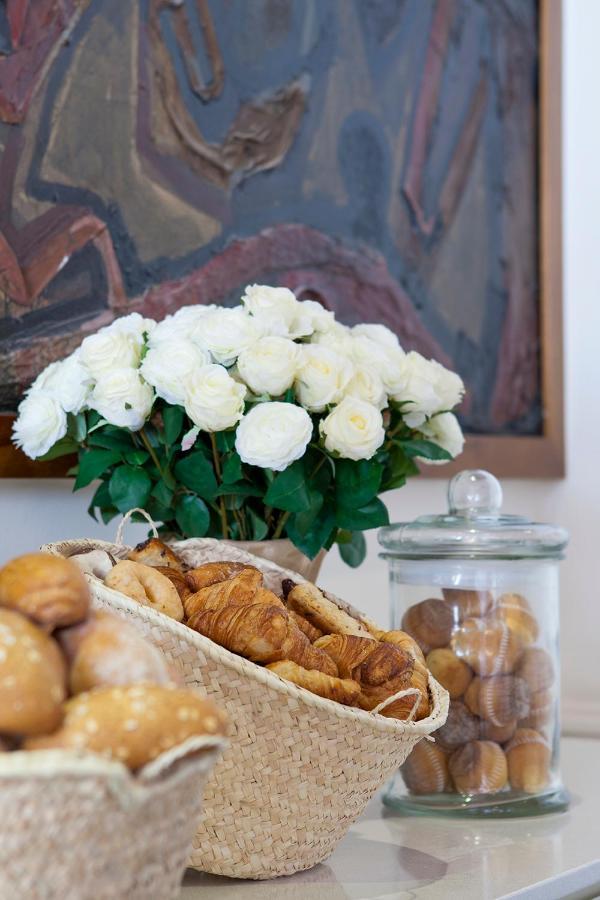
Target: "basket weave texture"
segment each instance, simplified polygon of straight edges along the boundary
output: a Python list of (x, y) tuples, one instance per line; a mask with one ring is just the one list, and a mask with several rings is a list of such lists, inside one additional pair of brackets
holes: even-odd
[(0, 754), (0, 898), (4, 900), (91, 900), (170, 900), (177, 897), (202, 805), (202, 788), (224, 741), (213, 738), (195, 738), (162, 755), (134, 777), (122, 764), (95, 756), (55, 750)]
[[(260, 879), (289, 874), (312, 867), (327, 858), (378, 788), (401, 765), (417, 742), (444, 724), (448, 709), (448, 693), (430, 676), (431, 716), (418, 722), (404, 722), (348, 707), (319, 697), (226, 650), (209, 639), (146, 606), (142, 606), (89, 577), (94, 605), (108, 609), (132, 621), (181, 670), (187, 686), (199, 688), (227, 710), (231, 724), (228, 747), (205, 787), (204, 817), (194, 839), (190, 865), (203, 871), (232, 877)], [(171, 544), (174, 550), (191, 566), (219, 559), (240, 560), (262, 570), (266, 587), (280, 593), (282, 580), (306, 581), (300, 575), (213, 539), (191, 539)], [(130, 548), (98, 541), (80, 540), (45, 545), (43, 551), (66, 556), (98, 548), (107, 550), (117, 557), (125, 557)], [(326, 595), (352, 614), (359, 613), (331, 594)]]

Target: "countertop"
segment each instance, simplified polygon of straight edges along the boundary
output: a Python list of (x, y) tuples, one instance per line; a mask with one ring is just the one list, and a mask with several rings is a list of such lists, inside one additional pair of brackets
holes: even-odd
[(563, 779), (571, 794), (571, 807), (567, 813), (550, 814), (537, 818), (482, 820), (453, 819), (424, 816), (400, 816), (385, 809), (378, 794), (326, 862), (298, 875), (267, 881), (239, 881), (187, 870), (180, 900), (403, 900), (408, 897), (429, 900), (493, 900), (509, 897), (545, 900), (560, 898), (583, 900), (600, 896), (600, 740), (563, 738), (561, 751)]

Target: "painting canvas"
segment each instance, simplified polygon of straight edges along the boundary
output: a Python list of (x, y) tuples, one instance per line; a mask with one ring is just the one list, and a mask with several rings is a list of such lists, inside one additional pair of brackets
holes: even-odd
[(0, 411), (13, 412), (25, 387), (47, 363), (70, 352), (87, 333), (134, 309), (157, 319), (187, 303), (237, 303), (246, 283), (287, 284), (302, 298), (317, 298), (347, 324), (379, 320), (395, 330), (403, 344), (458, 370), (469, 390), (460, 416), (468, 434), (535, 439), (544, 435), (545, 408), (541, 339), (539, 149), (540, 2), (531, 0), (169, 0), (11, 0), (0, 7)]

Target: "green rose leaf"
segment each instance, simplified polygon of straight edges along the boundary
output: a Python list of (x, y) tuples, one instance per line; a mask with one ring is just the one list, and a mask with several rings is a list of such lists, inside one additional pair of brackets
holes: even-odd
[(286, 533), (295, 545), (309, 558), (313, 559), (327, 542), (335, 526), (335, 515), (331, 505), (326, 505), (312, 520), (306, 528), (305, 513), (299, 513), (292, 516), (287, 522)]
[(57, 458), (75, 453), (80, 449), (76, 441), (68, 437), (65, 437), (56, 442), (43, 456), (38, 457), (38, 461), (50, 461)]
[(216, 494), (218, 487), (212, 464), (199, 450), (186, 456), (177, 463), (174, 468), (174, 473), (176, 480), (197, 494), (209, 500), (213, 498)]
[(349, 541), (338, 542), (338, 546), (341, 557), (349, 566), (355, 568), (361, 565), (365, 558), (367, 549), (364, 535), (358, 531), (351, 532), (351, 537)]
[(406, 455), (403, 449), (397, 445), (393, 445), (389, 452), (389, 457), (386, 464), (381, 489), (385, 491), (403, 486), (409, 476), (419, 475), (419, 471), (418, 467), (414, 461)]
[(120, 465), (112, 474), (109, 484), (109, 491), (111, 499), (114, 505), (122, 514), (135, 507), (145, 508), (152, 486), (151, 479), (143, 469), (127, 465)]
[(235, 430), (216, 432), (215, 437), (218, 450), (222, 453), (228, 453), (235, 448), (236, 433)]
[(185, 495), (178, 500), (175, 509), (175, 518), (183, 534), (187, 537), (203, 537), (206, 533), (209, 527), (210, 521), (210, 516), (208, 508), (201, 498), (190, 495)]
[(250, 496), (255, 497), (261, 497), (263, 492), (259, 487), (246, 482), (238, 482), (240, 483), (226, 484), (219, 486), (214, 495), (215, 497), (236, 495), (240, 497), (246, 497)]
[(184, 409), (179, 406), (172, 406), (168, 405), (162, 411), (162, 415), (164, 426), (164, 434), (166, 443), (169, 445), (173, 444), (180, 436), (182, 430), (184, 418)]
[(149, 455), (147, 451), (140, 449), (134, 449), (136, 450), (131, 450), (123, 454), (124, 458), (126, 462), (132, 465), (141, 466), (149, 459)]
[(336, 511), (336, 520), (339, 527), (353, 531), (362, 530), (383, 526), (389, 524), (389, 518), (387, 509), (380, 499), (376, 498), (359, 508), (338, 507)]
[(103, 429), (88, 435), (87, 442), (90, 446), (106, 449), (128, 452), (133, 449), (132, 436), (130, 432), (124, 430), (122, 431), (118, 430), (110, 431)]
[(164, 482), (160, 481), (152, 488), (151, 496), (160, 504), (167, 507), (171, 506), (173, 499), (173, 490), (168, 487)]
[(283, 510), (296, 513), (309, 509), (311, 505), (311, 494), (307, 482), (303, 462), (299, 460), (291, 465), (282, 472), (276, 475), (269, 487), (265, 496), (265, 504)]
[(222, 479), (224, 483), (230, 484), (239, 481), (243, 478), (242, 466), (242, 462), (237, 452), (234, 452), (225, 458), (222, 471)]
[(121, 460), (121, 453), (112, 450), (94, 449), (81, 452), (79, 458), (77, 475), (73, 490), (77, 490), (88, 485), (102, 474), (112, 465)]
[(87, 431), (87, 425), (85, 413), (81, 412), (75, 415), (69, 415), (68, 434), (78, 443), (82, 443), (86, 437)]
[(413, 439), (399, 442), (405, 454), (411, 458), (418, 457), (436, 461), (451, 461), (453, 458), (451, 454), (443, 448), (434, 442), (423, 439)]
[(260, 541), (266, 538), (268, 531), (268, 526), (266, 522), (249, 507), (246, 511), (252, 527), (252, 539), (256, 541)]
[(361, 507), (377, 496), (381, 483), (383, 471), (383, 466), (374, 460), (366, 460), (354, 461), (340, 458), (336, 463), (335, 473), (336, 499), (338, 506), (353, 508)]

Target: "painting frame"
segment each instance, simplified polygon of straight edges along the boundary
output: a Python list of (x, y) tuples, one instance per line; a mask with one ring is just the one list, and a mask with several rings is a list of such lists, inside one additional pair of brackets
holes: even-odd
[[(533, 436), (487, 435), (468, 435), (463, 454), (450, 466), (425, 468), (426, 477), (448, 477), (452, 472), (467, 468), (486, 468), (503, 478), (561, 478), (565, 476), (564, 406), (562, 277), (562, 0), (539, 0), (539, 117), (538, 121), (539, 271), (540, 294), (539, 311), (540, 366), (543, 417), (542, 434)], [(11, 444), (12, 415), (3, 413), (0, 417), (0, 478), (64, 477), (74, 460), (65, 457), (49, 462), (31, 461)]]

